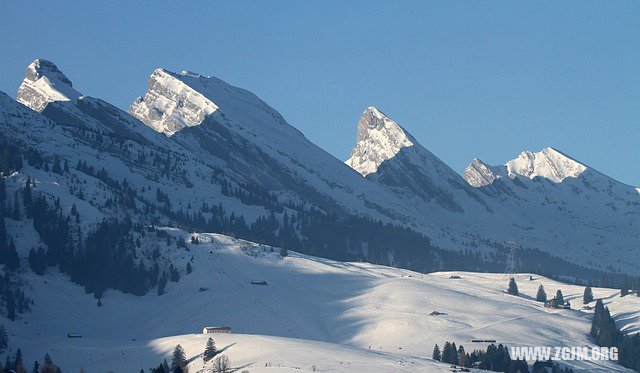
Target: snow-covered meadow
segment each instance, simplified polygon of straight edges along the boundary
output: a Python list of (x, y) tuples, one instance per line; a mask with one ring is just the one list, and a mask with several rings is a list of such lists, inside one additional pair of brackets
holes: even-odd
[[(167, 293), (161, 296), (151, 293), (141, 297), (109, 291), (103, 296), (101, 308), (92, 296), (60, 274), (51, 270), (43, 277), (29, 271), (24, 274), (27, 295), (34, 300), (33, 311), (6, 325), (12, 349), (21, 348), (27, 361), (40, 360), (47, 351), (63, 371), (114, 372), (137, 371), (158, 365), (180, 343), (185, 349), (192, 373), (207, 367), (201, 357), (208, 336), (200, 334), (203, 326), (230, 326), (233, 334), (213, 336), (217, 346), (230, 360), (232, 366), (255, 372), (309, 371), (380, 372), (448, 371), (449, 365), (430, 360), (434, 344), (452, 341), (470, 351), (476, 348), (486, 348), (487, 343), (471, 343), (470, 338), (493, 339), (508, 346), (593, 346), (588, 336), (592, 311), (581, 311), (583, 287), (560, 283), (534, 274), (520, 274), (517, 279), (521, 294), (517, 297), (505, 293), (508, 280), (504, 275), (461, 272), (442, 272), (426, 274), (365, 263), (344, 263), (289, 252), (289, 256), (282, 258), (278, 250), (215, 234), (198, 234), (199, 244), (187, 244), (187, 248), (173, 248), (167, 254), (177, 266), (193, 265), (193, 272), (167, 285)], [(625, 331), (640, 331), (640, 299), (632, 294), (621, 299), (618, 290), (594, 288), (594, 297), (603, 299)], [(572, 304), (572, 310), (547, 309), (534, 299), (539, 284), (544, 285), (549, 298), (559, 289)], [(577, 370), (606, 372), (624, 369), (612, 362), (583, 362), (568, 362)], [(188, 233), (168, 228), (170, 234), (190, 240)], [(67, 333), (80, 333), (82, 338), (67, 338)], [(250, 281), (266, 281), (267, 285), (252, 285)], [(442, 312), (437, 316), (429, 316), (432, 311)]]

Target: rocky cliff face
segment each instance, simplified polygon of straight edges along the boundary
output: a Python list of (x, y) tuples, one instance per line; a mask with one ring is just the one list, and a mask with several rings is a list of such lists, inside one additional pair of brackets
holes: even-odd
[(413, 146), (415, 141), (404, 129), (376, 108), (371, 106), (364, 111), (357, 125), (358, 130), (356, 144), (351, 153), (351, 156), (345, 163), (365, 177), (366, 176), (377, 171), (379, 166), (385, 161), (394, 157), (403, 148)]
[(56, 65), (49, 61), (41, 59), (37, 59), (30, 64), (27, 68), (25, 76), (18, 90), (17, 101), (35, 110), (40, 112), (44, 110), (48, 103), (58, 101), (68, 101), (75, 100), (82, 95), (74, 89), (70, 80), (58, 69)]
[(128, 110), (130, 114), (141, 120), (150, 127), (169, 136), (184, 128), (201, 124), (207, 115), (214, 113), (218, 108), (215, 104), (198, 92), (180, 80), (177, 75), (162, 69), (156, 69), (149, 78), (148, 89), (144, 97), (138, 97)]

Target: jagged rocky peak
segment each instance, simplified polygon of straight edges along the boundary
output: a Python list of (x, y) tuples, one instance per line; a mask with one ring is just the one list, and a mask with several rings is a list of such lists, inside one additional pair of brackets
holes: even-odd
[(289, 134), (296, 131), (296, 136), (301, 137), (300, 133), (289, 126), (279, 113), (255, 95), (247, 90), (233, 86), (213, 76), (206, 76), (187, 71), (176, 73), (157, 68), (149, 78), (148, 90), (144, 97), (138, 97), (129, 109), (129, 113), (157, 131), (170, 136), (186, 127), (198, 126), (209, 116), (213, 114), (217, 119), (228, 124), (233, 122), (233, 128), (244, 133), (253, 132), (256, 136), (273, 135), (274, 130)]
[(370, 106), (363, 113), (358, 123), (358, 131), (356, 144), (351, 153), (350, 157), (345, 163), (364, 176), (376, 172), (381, 163), (394, 157), (402, 148), (412, 146), (416, 143), (412, 136), (399, 125), (375, 107)]
[(520, 175), (532, 179), (537, 176), (545, 178), (557, 183), (562, 182), (565, 178), (570, 177), (576, 178), (586, 170), (586, 166), (555, 149), (548, 147), (537, 153), (528, 151), (522, 152), (518, 158), (507, 162), (506, 166), (510, 177), (514, 177), (516, 175)]
[(27, 68), (25, 76), (18, 90), (17, 101), (35, 110), (40, 112), (44, 110), (48, 103), (58, 101), (68, 101), (75, 100), (82, 95), (72, 87), (72, 83), (67, 77), (53, 62), (42, 59), (36, 59)]
[(138, 97), (127, 111), (150, 127), (169, 136), (185, 127), (196, 126), (203, 122), (206, 116), (215, 112), (218, 108), (214, 103), (202, 94), (183, 82), (182, 77), (202, 78), (200, 75), (184, 71), (179, 74), (173, 73), (159, 67), (151, 75), (148, 82), (148, 90), (143, 97)]
[(463, 177), (470, 185), (476, 187), (480, 187), (492, 184), (498, 176), (494, 172), (493, 167), (483, 162), (478, 158), (474, 158), (468, 167), (464, 171)]

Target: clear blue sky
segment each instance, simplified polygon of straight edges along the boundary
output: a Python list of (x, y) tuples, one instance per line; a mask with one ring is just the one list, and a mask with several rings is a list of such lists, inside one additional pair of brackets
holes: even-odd
[(355, 141), (357, 118), (366, 107), (373, 104), (407, 129), (425, 146), (460, 173), (474, 156), (496, 165), (516, 157), (523, 150), (539, 150), (550, 145), (628, 184), (640, 186), (640, 1), (552, 1), (548, 2), (492, 1), (368, 1), (255, 1), (199, 2), (125, 1), (94, 2), (78, 1), (4, 1), (0, 3), (0, 90), (14, 96), (27, 64), (36, 57), (53, 60), (84, 94), (105, 99), (125, 110), (137, 95), (145, 93), (148, 75), (157, 67), (213, 75), (258, 94), (313, 141), (340, 159), (346, 160)]

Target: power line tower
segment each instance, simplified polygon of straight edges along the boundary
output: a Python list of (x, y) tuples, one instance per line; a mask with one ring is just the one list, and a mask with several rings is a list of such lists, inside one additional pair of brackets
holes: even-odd
[(510, 243), (509, 241), (510, 249), (509, 254), (506, 261), (505, 273), (505, 277), (510, 278), (511, 278), (515, 277), (516, 269), (517, 271), (516, 249), (517, 245), (516, 241), (511, 241)]

